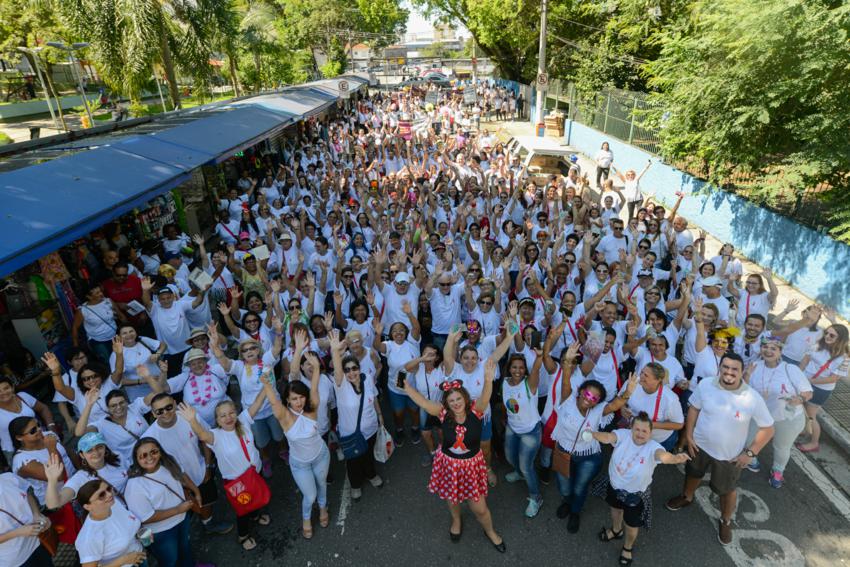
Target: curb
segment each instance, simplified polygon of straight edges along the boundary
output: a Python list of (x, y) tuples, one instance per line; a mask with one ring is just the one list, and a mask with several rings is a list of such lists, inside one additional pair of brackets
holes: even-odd
[(850, 433), (844, 428), (833, 418), (828, 413), (821, 411), (818, 415), (819, 422), (824, 432), (838, 445), (846, 452), (850, 454)]

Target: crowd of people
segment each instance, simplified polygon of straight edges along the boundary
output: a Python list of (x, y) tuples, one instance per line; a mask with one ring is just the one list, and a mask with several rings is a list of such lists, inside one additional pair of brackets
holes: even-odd
[[(652, 474), (658, 464), (684, 464), (686, 477), (680, 494), (665, 494), (671, 512), (688, 507), (703, 476), (720, 499), (719, 541), (730, 544), (738, 477), (747, 468), (779, 490), (792, 447), (817, 452), (820, 432), (815, 416), (848, 368), (848, 331), (830, 311), (811, 305), (794, 320), (795, 302), (779, 309), (771, 271), (745, 274), (731, 244), (709, 252), (704, 232), (691, 230), (675, 204), (669, 211), (640, 186), (643, 171), (618, 166), (607, 143), (599, 151), (595, 183), (573, 162), (566, 174), (536, 175), (491, 134), (461, 120), (462, 96), (443, 93), (437, 104), (425, 103), (426, 92), (408, 89), (360, 96), (349, 109), (309, 122), (279, 153), (253, 157), (223, 195), (216, 195), (217, 224), (192, 237), (170, 224), (160, 241), (132, 251), (115, 230), (105, 242), (74, 318), (72, 350), (42, 358), (53, 396), (39, 399), (18, 388), (22, 377), (0, 377), (0, 441), (8, 472), (0, 475), (0, 564), (48, 566), (56, 540), (75, 545), (82, 566), (144, 565), (150, 555), (162, 566), (195, 566), (189, 524), (196, 516), (203, 534), (235, 533), (245, 551), (258, 546), (256, 526), (272, 523), (268, 479), (288, 468), (301, 496), (301, 533), (307, 540), (334, 515), (328, 497), (333, 453), (342, 457), (354, 502), (384, 482), (376, 465), (376, 442), (388, 433), (397, 449), (411, 443), (432, 472), (426, 489), (448, 503), (450, 541), (459, 542), (464, 530), (462, 504), (466, 503), (497, 552), (507, 546), (487, 505), (487, 497), (500, 481), (526, 483), (527, 501), (517, 503), (517, 512), (535, 518), (545, 503), (542, 486), (555, 480), (561, 500), (548, 503), (570, 534), (579, 533), (588, 495), (597, 494), (610, 507), (611, 524), (597, 535), (602, 542), (622, 540), (619, 564), (631, 564), (640, 527), (650, 527)], [(225, 496), (236, 518), (214, 518), (212, 504)], [(487, 85), (495, 97), (516, 111), (513, 95)], [(509, 464), (507, 475), (496, 474), (500, 458)], [(771, 443), (772, 461), (759, 455)]]

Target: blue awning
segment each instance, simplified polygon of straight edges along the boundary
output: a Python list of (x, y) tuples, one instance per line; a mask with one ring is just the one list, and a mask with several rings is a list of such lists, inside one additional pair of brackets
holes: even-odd
[(0, 220), (0, 276), (12, 273), (67, 244), (101, 227), (106, 223), (130, 211), (188, 179), (189, 171), (114, 147), (103, 147), (96, 150), (76, 154), (39, 165), (10, 172), (0, 176), (0, 194), (5, 210)]

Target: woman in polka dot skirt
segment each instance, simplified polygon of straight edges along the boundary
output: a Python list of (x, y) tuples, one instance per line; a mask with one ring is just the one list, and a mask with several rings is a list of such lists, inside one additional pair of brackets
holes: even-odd
[(488, 492), (487, 467), (480, 446), (483, 412), (488, 406), (492, 392), (497, 362), (488, 359), (485, 368), (485, 384), (480, 397), (472, 403), (469, 393), (458, 380), (449, 380), (440, 385), (443, 392), (441, 403), (432, 402), (424, 397), (406, 380), (403, 385), (406, 392), (411, 399), (428, 413), (440, 419), (443, 439), (441, 449), (435, 456), (428, 490), (448, 502), (452, 518), (449, 534), (452, 542), (459, 542), (462, 533), (461, 504), (467, 502), (495, 549), (502, 553), (506, 551), (505, 542), (494, 530), (491, 514), (485, 501)]

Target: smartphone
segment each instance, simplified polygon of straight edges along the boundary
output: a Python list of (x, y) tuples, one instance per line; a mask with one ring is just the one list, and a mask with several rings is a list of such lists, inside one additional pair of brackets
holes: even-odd
[(533, 348), (538, 349), (542, 348), (542, 333), (534, 329), (531, 333), (531, 342), (530, 346)]
[(407, 373), (404, 371), (399, 371), (397, 377), (396, 386), (401, 389), (405, 388), (404, 387), (405, 382), (407, 378)]

